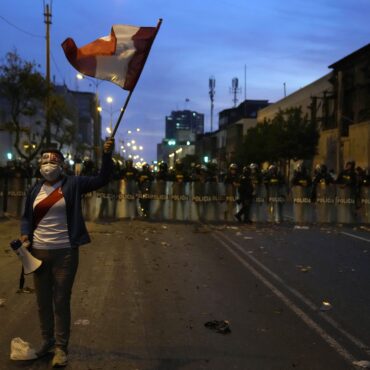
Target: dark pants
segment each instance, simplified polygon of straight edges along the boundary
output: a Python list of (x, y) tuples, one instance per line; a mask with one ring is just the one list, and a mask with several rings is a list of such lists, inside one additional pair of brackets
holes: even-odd
[(51, 340), (55, 337), (57, 347), (67, 350), (69, 340), (71, 319), (70, 306), (70, 301), (72, 288), (78, 265), (79, 255), (77, 248), (67, 248), (69, 249), (45, 250), (32, 249), (32, 254), (37, 258), (43, 261), (42, 265), (34, 274), (34, 283), (36, 292), (39, 316), (41, 330), (41, 334), (44, 340)]
[(241, 207), (238, 213), (236, 214), (240, 217), (243, 217), (243, 221), (246, 222), (250, 222), (250, 211), (252, 200), (248, 198), (249, 199), (241, 199)]

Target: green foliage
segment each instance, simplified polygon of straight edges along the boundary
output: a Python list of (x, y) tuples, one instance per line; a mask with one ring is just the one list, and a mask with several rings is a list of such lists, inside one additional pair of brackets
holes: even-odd
[(293, 159), (308, 159), (312, 158), (316, 151), (319, 135), (314, 123), (309, 121), (307, 116), (303, 116), (301, 108), (291, 108), (284, 111), (279, 111), (271, 121), (266, 121), (248, 130), (247, 134), (244, 138), (243, 145), (238, 154), (239, 161), (243, 163), (249, 163), (254, 162), (261, 163), (266, 161), (270, 162), (285, 161)]
[(35, 115), (40, 104), (46, 96), (47, 92), (47, 85), (44, 78), (37, 70), (37, 65), (33, 62), (23, 61), (15, 50), (14, 52), (9, 52), (6, 56), (4, 64), (0, 65), (0, 94), (8, 99), (11, 105), (12, 124), (19, 125), (20, 115), (29, 116)]
[[(9, 105), (10, 111), (10, 117), (8, 121), (2, 123), (4, 128), (15, 133), (15, 140), (13, 145), (20, 157), (27, 161), (31, 161), (37, 154), (43, 145), (47, 134), (45, 125), (40, 125), (40, 119), (45, 123), (45, 109), (48, 90), (50, 90), (49, 105), (49, 119), (54, 128), (55, 135), (54, 139), (59, 142), (61, 147), (64, 143), (73, 141), (74, 132), (74, 128), (65, 124), (66, 119), (71, 118), (65, 100), (59, 95), (53, 94), (52, 89), (48, 89), (48, 85), (46, 80), (38, 70), (39, 66), (34, 62), (25, 61), (14, 51), (8, 53), (0, 67), (0, 95), (6, 99)], [(35, 133), (39, 135), (37, 141), (32, 139)], [(33, 122), (32, 126), (28, 122)]]

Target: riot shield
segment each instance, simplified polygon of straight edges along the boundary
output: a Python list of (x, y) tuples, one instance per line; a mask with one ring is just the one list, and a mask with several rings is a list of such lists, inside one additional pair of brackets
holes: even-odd
[(361, 188), (359, 204), (360, 208), (359, 212), (360, 216), (360, 220), (359, 221), (363, 224), (370, 224), (370, 186), (366, 186)]
[(181, 182), (172, 182), (171, 208), (171, 212), (170, 210), (172, 220), (180, 221), (184, 221), (189, 219), (189, 210), (190, 188), (189, 183)]
[(237, 202), (238, 196), (237, 187), (236, 187), (232, 184), (226, 184), (224, 185), (225, 189), (225, 200), (224, 217), (224, 221), (231, 221), (235, 220), (235, 219), (234, 215), (237, 213), (238, 209)]
[(190, 184), (190, 192), (191, 196), (189, 201), (190, 203), (190, 221), (209, 221), (206, 218), (206, 200), (207, 202), (206, 183), (204, 182), (196, 181)]
[(132, 219), (137, 217), (138, 213), (137, 187), (136, 181), (129, 179), (131, 180), (119, 180), (118, 185), (117, 210), (116, 214), (118, 219), (123, 219), (127, 218)]
[(311, 187), (294, 186), (292, 187), (293, 209), (293, 216), (294, 222), (301, 224), (304, 223), (313, 223), (313, 214), (311, 201), (310, 196), (311, 198)]
[(355, 189), (350, 186), (345, 186), (337, 185), (336, 200), (337, 219), (335, 220), (339, 223), (353, 223), (357, 221), (356, 212), (356, 198)]
[(250, 211), (250, 215), (251, 221), (256, 222), (266, 222), (267, 218), (267, 207), (266, 196), (267, 198), (266, 190), (265, 186), (263, 184), (259, 184), (254, 186), (254, 196), (252, 202)]
[(206, 186), (205, 194), (206, 192), (205, 205), (206, 209), (205, 210), (205, 217), (207, 221), (220, 221), (221, 219), (220, 207), (221, 201), (220, 203), (219, 187), (217, 182), (208, 182), (204, 185)]
[(333, 223), (336, 219), (335, 214), (336, 210), (335, 206), (336, 186), (332, 184), (318, 183), (316, 189), (316, 200), (314, 208), (315, 208), (315, 221), (319, 223)]
[(285, 201), (286, 196), (284, 187), (278, 184), (269, 185), (268, 198), (268, 221), (278, 223), (283, 221), (283, 208)]
[(21, 177), (9, 177), (8, 180), (7, 203), (6, 212), (10, 215), (14, 217), (20, 217), (23, 213), (25, 204), (26, 194), (26, 179)]
[(170, 220), (170, 206), (171, 202), (170, 199), (172, 187), (172, 183), (167, 181), (157, 180), (152, 184), (152, 197), (150, 217), (152, 219), (158, 221)]
[(82, 200), (82, 210), (84, 217), (85, 221), (95, 221), (99, 218), (98, 217), (99, 214), (97, 210), (100, 204), (100, 200), (98, 203), (97, 199), (96, 192), (91, 192), (83, 195)]

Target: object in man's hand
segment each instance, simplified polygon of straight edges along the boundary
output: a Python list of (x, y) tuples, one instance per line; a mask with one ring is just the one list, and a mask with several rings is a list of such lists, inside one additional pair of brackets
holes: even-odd
[(23, 265), (24, 269), (24, 274), (29, 274), (33, 272), (38, 268), (41, 266), (42, 262), (38, 259), (31, 255), (31, 254), (26, 247), (26, 243), (30, 243), (28, 242), (23, 243), (18, 239), (11, 242), (10, 246), (12, 249), (17, 255), (21, 261)]

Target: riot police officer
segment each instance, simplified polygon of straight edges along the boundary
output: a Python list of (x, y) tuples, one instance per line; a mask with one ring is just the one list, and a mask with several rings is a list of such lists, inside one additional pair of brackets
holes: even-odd
[(355, 170), (355, 162), (353, 161), (347, 161), (344, 169), (338, 176), (336, 183), (340, 185), (347, 186), (354, 188), (356, 188), (357, 182), (357, 178)]
[(132, 159), (128, 159), (125, 163), (125, 167), (121, 173), (121, 178), (125, 180), (126, 181), (136, 181), (137, 177), (138, 171), (133, 165), (133, 161)]
[(169, 177), (172, 182), (172, 220), (180, 220), (182, 221), (188, 218), (187, 206), (188, 194), (188, 187), (189, 177), (187, 173), (184, 168), (184, 165), (181, 159), (177, 159), (175, 163), (175, 168), (171, 172)]
[(312, 182), (311, 178), (309, 175), (305, 165), (303, 163), (299, 163), (296, 168), (293, 174), (292, 180), (291, 182), (292, 186), (297, 186), (304, 187), (306, 188), (310, 186)]
[(250, 168), (245, 166), (243, 169), (242, 174), (239, 181), (239, 185), (238, 189), (239, 197), (238, 201), (241, 206), (240, 210), (235, 214), (235, 218), (240, 222), (251, 223), (250, 216), (250, 209), (253, 197), (254, 190), (250, 174)]
[(284, 187), (285, 183), (282, 175), (275, 164), (270, 165), (266, 174), (265, 173), (264, 182), (266, 188), (267, 198), (269, 205), (269, 213), (270, 221), (278, 223), (282, 221), (283, 215), (283, 204), (285, 200), (285, 191)]
[(334, 183), (334, 179), (329, 173), (325, 164), (320, 164), (315, 166), (315, 175), (312, 184), (311, 201), (314, 202), (316, 201), (317, 193), (317, 186), (320, 184), (325, 185), (329, 185)]
[(229, 166), (227, 173), (224, 179), (225, 189), (226, 202), (225, 217), (224, 215), (225, 220), (229, 220), (235, 217), (235, 203), (237, 200), (237, 191), (240, 184), (240, 179), (238, 173), (238, 165), (232, 162)]
[(229, 166), (228, 171), (225, 177), (224, 182), (226, 184), (231, 184), (236, 187), (240, 186), (239, 185), (239, 181), (238, 170), (238, 165), (234, 163), (231, 163)]
[(137, 177), (138, 187), (140, 192), (140, 196), (139, 201), (142, 214), (145, 218), (149, 217), (150, 205), (150, 201), (151, 187), (153, 179), (153, 174), (151, 173), (149, 164), (144, 163), (140, 172)]
[(158, 167), (158, 171), (155, 176), (157, 181), (168, 181), (168, 175), (169, 177), (168, 170), (168, 166), (166, 162), (161, 162)]

